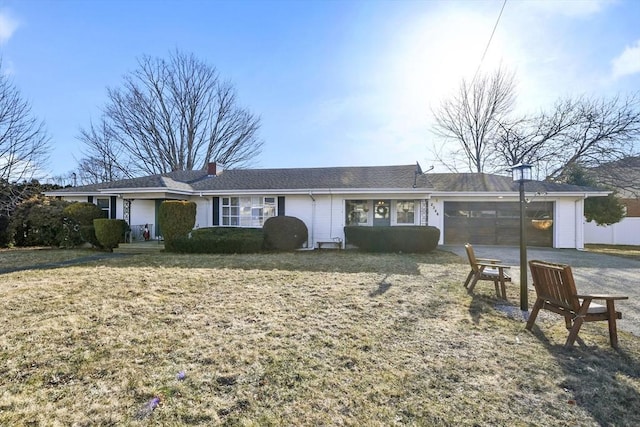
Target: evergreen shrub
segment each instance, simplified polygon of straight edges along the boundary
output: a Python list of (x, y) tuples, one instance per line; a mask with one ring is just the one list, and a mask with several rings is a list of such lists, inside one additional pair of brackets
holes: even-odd
[(12, 216), (9, 228), (9, 232), (16, 246), (59, 246), (63, 235), (63, 210), (70, 202), (42, 196), (35, 196), (18, 204)]
[(158, 215), (158, 221), (161, 233), (165, 241), (165, 249), (172, 250), (173, 241), (180, 237), (185, 237), (191, 232), (195, 224), (196, 210), (196, 203), (188, 201), (165, 201), (160, 204)]
[(93, 221), (96, 236), (102, 248), (112, 252), (114, 248), (118, 247), (118, 245), (124, 232), (123, 224), (127, 224), (124, 220), (100, 218)]
[(102, 218), (104, 214), (102, 210), (95, 204), (87, 202), (74, 202), (63, 209), (64, 221), (64, 227), (61, 245), (67, 247), (74, 247), (86, 242), (95, 247), (100, 247), (100, 244), (96, 236), (93, 224), (94, 219)]
[(440, 235), (440, 231), (437, 227), (427, 226), (366, 227), (362, 226), (346, 226), (344, 229), (347, 244), (355, 245), (361, 250), (368, 252), (391, 252), (424, 253), (432, 251), (436, 249)]
[(264, 236), (264, 245), (265, 249), (273, 250), (290, 251), (300, 248), (308, 239), (308, 230), (304, 222), (298, 218), (289, 216), (278, 216), (269, 218), (265, 221), (263, 226)]
[(169, 251), (183, 253), (198, 253), (217, 254), (224, 253), (228, 254), (251, 253), (257, 253), (261, 251), (263, 247), (264, 236), (261, 228), (218, 227), (209, 227), (194, 230), (187, 236), (179, 237), (174, 239)]

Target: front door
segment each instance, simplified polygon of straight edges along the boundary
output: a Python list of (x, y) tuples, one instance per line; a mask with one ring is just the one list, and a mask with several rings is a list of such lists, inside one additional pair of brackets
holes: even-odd
[(390, 226), (391, 223), (390, 218), (390, 207), (391, 205), (390, 200), (375, 200), (374, 203), (374, 213), (373, 226)]

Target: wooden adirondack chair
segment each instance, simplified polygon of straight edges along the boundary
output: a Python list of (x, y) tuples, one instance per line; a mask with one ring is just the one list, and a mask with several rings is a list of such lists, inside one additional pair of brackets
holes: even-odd
[(503, 271), (511, 267), (500, 264), (501, 260), (485, 258), (476, 258), (472, 244), (466, 243), (465, 248), (471, 268), (464, 285), (471, 293), (479, 280), (492, 281), (494, 284), (497, 296), (506, 299), (506, 282), (511, 282), (511, 277)]
[[(571, 347), (577, 338), (581, 327), (584, 322), (599, 321), (608, 321), (610, 341), (612, 347), (617, 348), (618, 344), (616, 319), (622, 318), (621, 313), (615, 310), (615, 300), (629, 299), (627, 296), (602, 295), (583, 295), (577, 293), (571, 267), (567, 265), (551, 263), (543, 261), (531, 260), (529, 264), (537, 297), (525, 329), (531, 330), (534, 324), (539, 311), (545, 309), (564, 316), (567, 329), (570, 331), (564, 347)], [(592, 303), (593, 300), (606, 300), (606, 305)]]

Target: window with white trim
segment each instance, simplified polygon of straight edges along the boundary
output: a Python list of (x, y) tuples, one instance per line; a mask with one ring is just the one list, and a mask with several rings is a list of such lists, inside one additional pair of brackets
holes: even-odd
[(262, 227), (265, 220), (276, 215), (277, 208), (276, 197), (246, 196), (242, 197), (222, 197), (222, 201), (221, 205), (222, 211), (222, 226), (252, 227)]
[(345, 200), (346, 209), (345, 207), (346, 217), (346, 225), (366, 225), (368, 221), (369, 202), (366, 200)]
[(397, 217), (396, 224), (404, 224), (411, 225), (415, 224), (415, 200), (398, 200), (396, 204), (396, 211)]

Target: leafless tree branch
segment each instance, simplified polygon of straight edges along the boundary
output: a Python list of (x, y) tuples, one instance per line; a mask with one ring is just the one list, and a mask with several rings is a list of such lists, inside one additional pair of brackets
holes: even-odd
[[(178, 170), (191, 170), (203, 168), (210, 162), (218, 162), (228, 168), (246, 165), (260, 153), (263, 143), (258, 137), (260, 118), (238, 106), (234, 87), (230, 83), (221, 81), (216, 69), (198, 60), (192, 55), (174, 52), (168, 60), (143, 56), (139, 61), (139, 69), (125, 77), (122, 88), (108, 89), (109, 102), (104, 110), (103, 125), (112, 143), (110, 152), (116, 156), (111, 160), (117, 169), (126, 163), (126, 172), (134, 175), (163, 173)], [(89, 139), (90, 154), (101, 154), (93, 157), (105, 157)], [(81, 132), (80, 139), (91, 134), (90, 130)]]

